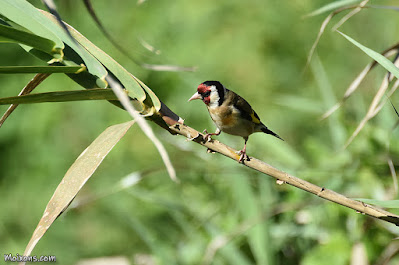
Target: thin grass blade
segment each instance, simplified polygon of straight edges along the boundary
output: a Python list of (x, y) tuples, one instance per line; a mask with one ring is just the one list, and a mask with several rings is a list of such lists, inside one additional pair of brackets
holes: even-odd
[(41, 73), (45, 73), (49, 74), (54, 73), (71, 73), (71, 74), (80, 72), (86, 70), (86, 66), (0, 66), (0, 74), (22, 74)]
[(344, 149), (346, 149), (354, 139), (360, 132), (364, 127), (368, 121), (374, 117), (377, 113), (376, 109), (378, 105), (386, 91), (389, 85), (388, 73), (384, 78), (382, 83), (381, 83), (380, 87), (377, 92), (373, 99), (365, 116), (359, 124), (348, 140), (346, 142), (344, 146)]
[(29, 256), (38, 242), (43, 236), (58, 216), (62, 214), (70, 204), (80, 190), (96, 170), (106, 156), (125, 134), (134, 123), (134, 121), (130, 121), (125, 123), (114, 125), (108, 128), (85, 150), (83, 152), (77, 159), (69, 169), (54, 193), (47, 206), (42, 217), (37, 226), (25, 250), (24, 255)]
[(180, 182), (179, 181), (176, 175), (176, 172), (172, 164), (168, 154), (164, 146), (155, 135), (153, 131), (143, 117), (138, 114), (127, 95), (123, 93), (123, 91), (119, 84), (109, 77), (108, 76), (107, 80), (111, 86), (112, 89), (122, 105), (125, 109), (137, 122), (140, 127), (146, 135), (154, 144), (158, 150), (164, 163), (168, 173), (171, 179), (176, 182)]
[(325, 18), (320, 28), (317, 36), (310, 50), (308, 55), (307, 60), (305, 67), (305, 69), (307, 69), (309, 65), (316, 48), (319, 42), (321, 37), (325, 30), (325, 29), (335, 14), (336, 13), (331, 13), (330, 15)]
[(97, 100), (118, 100), (114, 93), (111, 89), (89, 89), (87, 90), (79, 90), (67, 91), (51, 92), (39, 93), (35, 94), (23, 95), (14, 97), (0, 98), (0, 105), (15, 104), (31, 104), (51, 102), (65, 102), (74, 101)]
[(339, 1), (335, 1), (331, 3), (327, 4), (316, 10), (310, 13), (305, 16), (306, 17), (316, 16), (330, 11), (335, 10), (344, 6), (350, 5), (360, 1), (362, 0), (341, 0)]
[(370, 0), (365, 0), (361, 2), (356, 8), (346, 15), (337, 23), (335, 25), (332, 29), (332, 31), (335, 31), (340, 27), (348, 20), (355, 15), (361, 11), (369, 1)]
[[(344, 104), (344, 103), (357, 89), (361, 83), (367, 75), (378, 63), (374, 60), (373, 62), (367, 65), (361, 72), (352, 82), (345, 92), (343, 98), (331, 108), (324, 114), (323, 115), (321, 119), (324, 119), (328, 117)], [(389, 48), (382, 52), (382, 53), (385, 57), (389, 57), (398, 53), (398, 44), (395, 44)]]
[[(387, 93), (386, 97), (382, 100), (381, 101), (375, 109), (374, 114), (373, 112), (374, 117), (382, 108), (390, 98), (397, 89), (399, 86), (399, 80), (396, 80), (394, 84), (393, 84), (391, 88)], [(396, 109), (395, 110), (396, 112)]]
[(346, 91), (342, 99), (332, 107), (326, 112), (323, 115), (321, 119), (325, 119), (335, 112), (338, 108), (342, 106), (346, 100), (348, 98), (354, 93), (359, 86), (360, 84), (372, 68), (373, 64), (374, 63), (369, 63), (354, 80), (350, 85)]
[[(391, 158), (388, 158), (388, 164), (392, 178), (393, 183), (392, 184), (393, 188), (394, 186), (394, 194), (396, 198), (398, 191), (398, 181), (396, 172), (395, 167)], [(396, 114), (397, 112), (395, 108)]]

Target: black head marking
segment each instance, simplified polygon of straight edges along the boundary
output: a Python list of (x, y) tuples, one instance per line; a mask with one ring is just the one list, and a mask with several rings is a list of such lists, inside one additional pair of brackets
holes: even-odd
[(201, 84), (203, 84), (207, 86), (215, 86), (217, 90), (219, 95), (219, 99), (218, 104), (219, 106), (223, 104), (225, 93), (225, 87), (218, 81), (206, 81)]

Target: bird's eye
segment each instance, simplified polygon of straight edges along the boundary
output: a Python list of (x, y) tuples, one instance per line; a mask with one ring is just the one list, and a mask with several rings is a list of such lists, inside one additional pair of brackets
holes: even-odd
[(211, 91), (206, 91), (203, 95), (203, 97), (208, 97), (210, 95)]

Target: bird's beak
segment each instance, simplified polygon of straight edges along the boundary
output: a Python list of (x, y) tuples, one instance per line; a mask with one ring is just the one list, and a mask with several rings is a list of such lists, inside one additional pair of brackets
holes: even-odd
[(197, 92), (187, 101), (191, 101), (197, 99), (201, 99), (202, 98), (200, 94)]

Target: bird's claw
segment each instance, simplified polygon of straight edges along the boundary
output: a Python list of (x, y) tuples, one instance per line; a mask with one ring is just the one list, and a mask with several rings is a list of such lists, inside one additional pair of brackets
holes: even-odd
[(242, 150), (241, 150), (236, 153), (239, 155), (240, 155), (240, 157), (238, 161), (239, 163), (243, 163), (245, 161), (250, 161), (249, 157), (246, 153), (246, 151)]
[(206, 128), (203, 132), (203, 134), (206, 134), (202, 137), (204, 138), (204, 142), (208, 142), (211, 141), (211, 137), (213, 134), (207, 132)]

